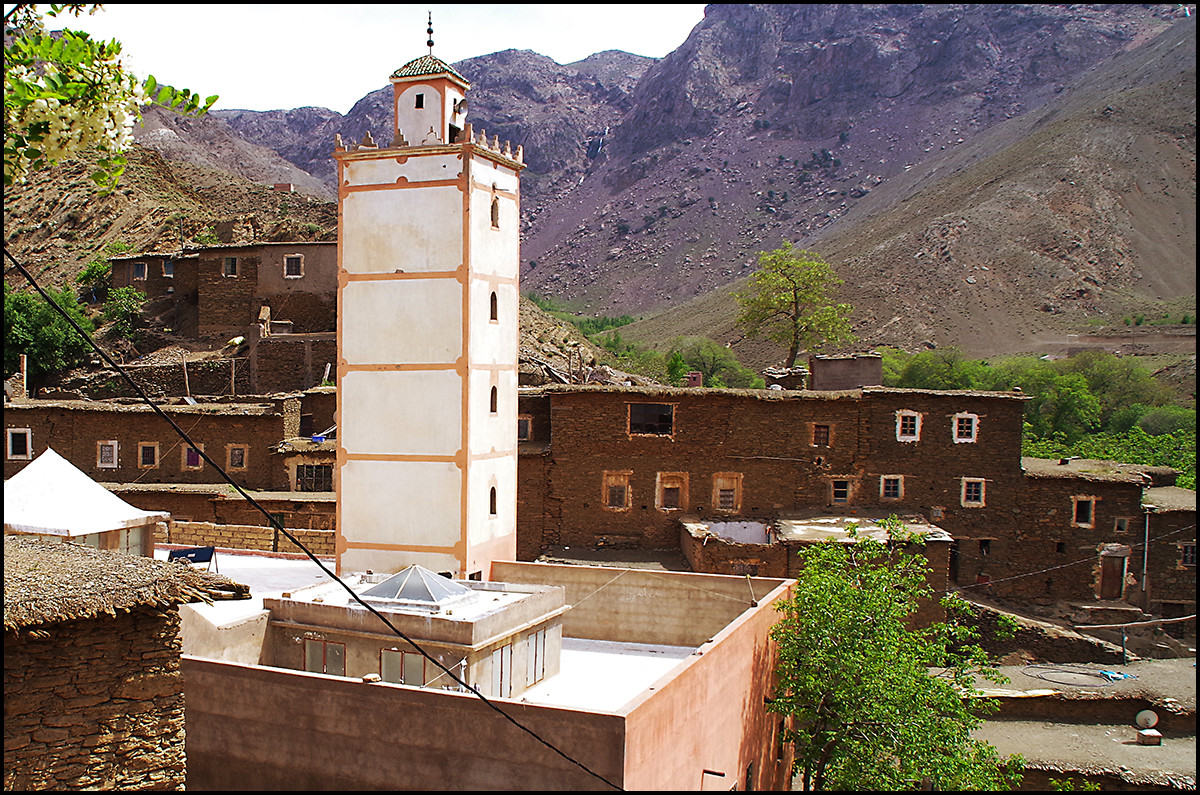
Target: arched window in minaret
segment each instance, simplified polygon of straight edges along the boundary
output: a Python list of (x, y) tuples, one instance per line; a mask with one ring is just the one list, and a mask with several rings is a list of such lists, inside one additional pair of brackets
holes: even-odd
[(493, 187), (491, 206), (491, 225), (493, 229), (499, 229), (500, 223), (499, 203), (495, 186)]
[(490, 412), (495, 415), (498, 411), (498, 388), (492, 385), (490, 393)]
[(497, 515), (497, 492), (496, 487), (490, 487), (489, 502), (489, 514), (493, 516)]
[(498, 321), (498, 297), (496, 292), (492, 290), (490, 297), (490, 321)]

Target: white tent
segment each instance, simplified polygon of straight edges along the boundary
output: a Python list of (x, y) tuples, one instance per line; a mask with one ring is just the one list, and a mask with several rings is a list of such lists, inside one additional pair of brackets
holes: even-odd
[[(169, 520), (169, 514), (137, 509), (106, 489), (50, 448), (4, 483), (4, 533), (32, 534), (42, 536), (55, 536), (103, 548), (123, 548), (142, 554), (152, 554), (154, 525)], [(131, 532), (138, 536), (130, 550)]]

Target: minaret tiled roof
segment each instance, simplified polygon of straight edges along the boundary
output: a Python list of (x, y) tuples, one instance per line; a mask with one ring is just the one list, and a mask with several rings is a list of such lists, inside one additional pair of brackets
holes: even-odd
[(469, 85), (469, 81), (450, 66), (435, 56), (429, 54), (418, 57), (396, 70), (390, 77), (399, 78), (429, 76), (441, 74), (446, 74), (464, 83)]

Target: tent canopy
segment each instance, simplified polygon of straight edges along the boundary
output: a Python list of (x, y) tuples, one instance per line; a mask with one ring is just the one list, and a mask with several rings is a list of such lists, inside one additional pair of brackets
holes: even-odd
[(18, 533), (75, 537), (152, 524), (169, 519), (168, 513), (142, 511), (127, 503), (103, 487), (50, 448), (4, 483), (4, 528), (6, 533)]

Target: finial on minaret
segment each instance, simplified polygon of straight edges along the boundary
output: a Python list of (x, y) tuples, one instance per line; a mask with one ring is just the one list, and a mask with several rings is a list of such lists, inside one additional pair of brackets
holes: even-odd
[(427, 32), (428, 36), (427, 45), (430, 51), (429, 54), (432, 55), (432, 51), (434, 44), (433, 38), (432, 17), (430, 10), (428, 18), (428, 23)]

